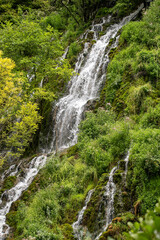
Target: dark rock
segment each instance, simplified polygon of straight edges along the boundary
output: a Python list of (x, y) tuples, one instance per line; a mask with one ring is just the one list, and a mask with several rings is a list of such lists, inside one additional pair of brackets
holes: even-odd
[(123, 160), (119, 162), (119, 168), (124, 171), (125, 169), (125, 163), (126, 165), (125, 160), (124, 162)]

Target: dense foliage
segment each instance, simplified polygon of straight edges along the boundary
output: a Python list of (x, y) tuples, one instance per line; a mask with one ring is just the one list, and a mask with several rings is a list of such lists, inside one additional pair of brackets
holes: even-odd
[(135, 222), (134, 224), (130, 223), (128, 223), (131, 229), (130, 234), (128, 234), (126, 235), (128, 240), (134, 239), (139, 240), (157, 240), (160, 238), (159, 233), (160, 235), (160, 200), (156, 205), (154, 211), (148, 211), (145, 215), (144, 221), (141, 217), (139, 220), (139, 222)]
[[(120, 38), (119, 46), (111, 51), (106, 81), (99, 103), (100, 108), (86, 112), (86, 119), (81, 123), (77, 145), (73, 146), (65, 152), (49, 158), (45, 167), (36, 178), (27, 191), (23, 193), (22, 198), (12, 207), (12, 211), (8, 214), (7, 221), (14, 228), (13, 239), (63, 239), (74, 240), (72, 224), (76, 219), (78, 211), (82, 208), (87, 192), (91, 189), (101, 184), (104, 174), (109, 173), (113, 166), (125, 157), (130, 148), (129, 166), (127, 178), (127, 185), (124, 194), (132, 197), (130, 211), (146, 217), (138, 223), (128, 225), (133, 229), (127, 234), (122, 232), (128, 230), (126, 222), (130, 219), (135, 222), (135, 216), (129, 212), (122, 217), (122, 223), (113, 223), (114, 230), (112, 236), (116, 239), (159, 239), (159, 205), (156, 209), (157, 213), (152, 212), (146, 213), (148, 209), (153, 210), (160, 196), (160, 97), (159, 93), (160, 85), (159, 67), (160, 61), (159, 57), (160, 23), (160, 0), (155, 0), (148, 11), (144, 11), (142, 20), (130, 22), (123, 28)], [(116, 20), (128, 14), (143, 1), (116, 0), (116, 4), (112, 1), (80, 1), (76, 0), (70, 1), (51, 1), (29, 0), (22, 4), (19, 0), (4, 1), (1, 5), (1, 19), (3, 23), (0, 30), (0, 47), (5, 57), (0, 57), (0, 76), (2, 80), (0, 86), (1, 99), (0, 106), (1, 116), (0, 121), (2, 145), (1, 149), (5, 151), (3, 157), (12, 155), (18, 157), (23, 153), (31, 138), (37, 130), (42, 115), (44, 119), (41, 126), (48, 121), (46, 112), (50, 112), (52, 102), (63, 92), (65, 85), (72, 73), (68, 61), (60, 59), (67, 44), (71, 44), (67, 55), (70, 64), (74, 65), (77, 55), (84, 46), (76, 40), (78, 36), (95, 16), (100, 17), (111, 12)], [(6, 181), (9, 186), (14, 184), (12, 178), (12, 182)], [(108, 236), (103, 235), (101, 239), (106, 240)]]
[[(44, 25), (45, 18), (40, 21), (34, 12), (29, 12), (26, 16), (20, 8), (16, 16), (16, 21), (14, 24), (10, 21), (1, 24), (0, 33), (0, 48), (3, 52), (3, 56), (8, 58), (1, 59), (2, 63), (1, 65), (2, 85), (2, 102), (1, 109), (2, 113), (1, 117), (3, 120), (1, 129), (2, 143), (1, 148), (3, 159), (10, 155), (18, 157), (23, 154), (29, 142), (33, 141), (33, 135), (40, 129), (40, 120), (42, 120), (42, 126), (46, 119), (46, 112), (48, 113), (47, 107), (51, 109), (51, 104), (57, 97), (60, 91), (63, 91), (66, 84), (72, 74), (72, 70), (67, 60), (61, 58), (64, 51), (63, 41), (60, 41), (61, 34), (49, 24)], [(14, 60), (15, 64), (11, 61)], [(7, 97), (10, 95), (10, 99)]]
[(25, 89), (27, 82), (22, 74), (14, 74), (13, 69), (15, 66), (14, 62), (8, 58), (3, 58), (0, 54), (0, 77), (1, 81), (0, 86), (0, 93), (1, 97), (0, 102), (0, 148), (1, 152), (0, 157), (0, 165), (2, 164), (4, 159), (15, 156), (18, 157), (24, 152), (25, 148), (32, 139), (31, 137), (33, 133), (34, 134), (38, 127), (38, 124), (41, 118), (38, 113), (38, 107), (36, 103), (34, 103), (27, 97)]

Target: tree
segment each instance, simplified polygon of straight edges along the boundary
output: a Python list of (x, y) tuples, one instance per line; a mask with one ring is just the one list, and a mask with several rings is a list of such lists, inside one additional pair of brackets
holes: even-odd
[(20, 157), (25, 150), (25, 148), (29, 143), (32, 139), (32, 135), (34, 134), (38, 127), (38, 123), (40, 122), (41, 118), (38, 113), (38, 108), (37, 104), (27, 100), (26, 94), (23, 88), (26, 82), (25, 78), (21, 75), (17, 76), (18, 75), (12, 73), (15, 66), (14, 62), (8, 58), (2, 58), (2, 52), (0, 52), (0, 97), (1, 95), (0, 102), (0, 165), (2, 165), (3, 161), (11, 157)]
[(48, 91), (48, 95), (53, 96), (57, 88), (57, 84), (61, 88), (69, 79), (71, 75), (72, 71), (67, 61), (62, 61), (61, 57), (63, 53), (63, 48), (62, 44), (60, 40), (60, 34), (56, 31), (49, 25), (44, 31), (40, 24), (35, 21), (31, 21), (30, 15), (17, 24), (13, 24), (9, 22), (2, 25), (3, 27), (0, 31), (1, 37), (0, 42), (0, 46), (5, 56), (10, 58), (14, 60), (16, 64), (16, 69), (20, 70), (25, 72), (29, 79), (30, 85), (30, 90), (35, 92), (34, 88), (38, 88), (42, 80), (45, 85), (46, 90)]
[(74, 19), (78, 24), (82, 21), (86, 23), (90, 20), (92, 20), (96, 14), (99, 8), (100, 7), (104, 5), (108, 5), (110, 1), (108, 0), (107, 1), (101, 0), (56, 0), (52, 2), (53, 5), (59, 7), (65, 7), (68, 12)]

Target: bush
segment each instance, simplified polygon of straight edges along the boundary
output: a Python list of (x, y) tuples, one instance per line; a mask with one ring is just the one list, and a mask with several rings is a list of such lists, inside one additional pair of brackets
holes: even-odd
[(159, 130), (160, 124), (160, 104), (159, 104), (154, 108), (150, 107), (147, 112), (148, 113), (145, 113), (142, 117), (140, 121), (140, 125), (145, 128), (149, 127), (152, 128), (158, 128)]
[(133, 224), (134, 223), (129, 223), (131, 230), (128, 235), (127, 233), (126, 235), (128, 240), (134, 239), (139, 240), (147, 240), (160, 239), (160, 215), (159, 217), (160, 211), (160, 200), (156, 205), (154, 212), (152, 211), (148, 211), (146, 214), (144, 219), (140, 218), (139, 220), (140, 221)]

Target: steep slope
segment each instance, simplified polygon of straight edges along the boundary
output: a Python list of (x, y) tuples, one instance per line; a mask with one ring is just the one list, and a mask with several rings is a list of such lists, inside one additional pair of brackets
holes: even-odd
[[(13, 239), (74, 239), (72, 224), (77, 221), (78, 210), (82, 209), (86, 195), (85, 210), (77, 228), (75, 232), (79, 239), (99, 239), (104, 240), (111, 236), (117, 239), (134, 239), (134, 236), (126, 235), (122, 233), (128, 230), (127, 222), (136, 220), (137, 215), (143, 215), (149, 209), (153, 209), (160, 195), (159, 188), (160, 181), (159, 176), (160, 171), (159, 146), (160, 135), (159, 126), (159, 48), (159, 11), (160, 1), (156, 0), (148, 11), (144, 15), (142, 20), (129, 23), (122, 31), (118, 45), (115, 49), (115, 39), (109, 42), (106, 51), (111, 61), (108, 66), (106, 83), (100, 98), (95, 105), (94, 112), (88, 111), (86, 114), (86, 119), (81, 123), (79, 135), (77, 144), (58, 156), (51, 156), (46, 166), (36, 178), (27, 191), (23, 193), (21, 200), (15, 203), (12, 207), (11, 211), (8, 215), (8, 223), (13, 227)], [(106, 215), (111, 209), (112, 217), (106, 222)], [(111, 195), (108, 194), (109, 190), (113, 190)], [(39, 191), (34, 195), (38, 187)], [(87, 194), (88, 192), (93, 194), (89, 194), (89, 200)], [(127, 154), (127, 160), (124, 160)], [(102, 36), (99, 41), (104, 38)]]

